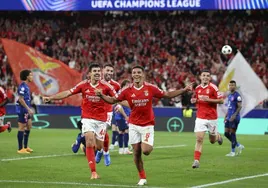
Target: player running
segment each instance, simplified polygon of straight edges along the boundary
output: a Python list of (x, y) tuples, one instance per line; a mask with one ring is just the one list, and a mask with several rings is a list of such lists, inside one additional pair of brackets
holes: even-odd
[[(240, 119), (240, 115), (239, 113), (242, 107), (242, 99), (240, 95), (236, 90), (236, 82), (233, 80), (231, 80), (229, 84), (229, 87), (230, 93), (228, 96), (228, 109), (227, 113), (225, 117), (225, 136), (231, 143), (231, 152), (225, 156), (233, 157), (242, 153), (242, 151), (244, 148), (244, 146), (239, 143), (236, 138), (236, 133)], [(235, 149), (237, 146), (237, 153), (235, 153)]]
[(93, 64), (89, 65), (89, 76), (90, 80), (86, 80), (80, 83), (73, 88), (69, 90), (64, 91), (52, 96), (48, 97), (43, 97), (44, 102), (48, 102), (51, 100), (60, 100), (79, 93), (82, 93), (82, 97), (83, 99), (81, 108), (82, 112), (82, 132), (85, 136), (86, 142), (86, 155), (88, 162), (89, 167), (91, 170), (91, 179), (98, 179), (99, 177), (96, 171), (95, 148), (100, 151), (103, 147), (103, 143), (106, 130), (107, 112), (105, 103), (100, 97), (96, 95), (94, 91), (97, 89), (103, 90), (101, 91), (107, 95), (113, 96), (117, 95), (115, 91), (107, 82), (101, 80), (101, 68), (99, 64)]
[(132, 69), (132, 73), (133, 83), (128, 86), (124, 88), (120, 91), (118, 96), (110, 97), (98, 89), (95, 90), (96, 94), (102, 98), (107, 102), (111, 104), (118, 103), (116, 102), (127, 100), (131, 109), (131, 113), (129, 119), (129, 142), (133, 147), (134, 161), (136, 165), (139, 175), (140, 179), (137, 185), (143, 185), (147, 184), (146, 175), (143, 167), (142, 154), (147, 155), (151, 153), (153, 149), (154, 137), (154, 131), (155, 119), (152, 106), (152, 101), (154, 97), (159, 98), (165, 97), (168, 98), (172, 98), (177, 96), (187, 91), (192, 89), (192, 85), (187, 86), (183, 89), (169, 92), (165, 92), (154, 85), (144, 81), (145, 77), (144, 67), (140, 66), (134, 66)]
[(199, 168), (200, 164), (200, 160), (204, 138), (206, 131), (209, 131), (209, 140), (213, 145), (217, 140), (220, 145), (223, 143), (222, 138), (218, 132), (217, 121), (217, 104), (223, 104), (223, 98), (216, 85), (210, 83), (211, 77), (211, 73), (207, 70), (203, 70), (200, 76), (201, 84), (196, 87), (195, 92), (195, 98), (191, 98), (191, 102), (197, 104), (197, 117), (195, 123), (195, 127), (194, 131), (196, 136), (196, 141), (194, 155), (194, 162), (191, 168)]

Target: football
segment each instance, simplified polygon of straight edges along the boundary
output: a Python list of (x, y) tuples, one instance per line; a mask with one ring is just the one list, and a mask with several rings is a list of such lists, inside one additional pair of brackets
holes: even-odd
[(223, 53), (221, 54), (228, 55), (232, 53), (232, 49), (231, 46), (227, 45), (224, 45), (222, 48), (221, 52)]

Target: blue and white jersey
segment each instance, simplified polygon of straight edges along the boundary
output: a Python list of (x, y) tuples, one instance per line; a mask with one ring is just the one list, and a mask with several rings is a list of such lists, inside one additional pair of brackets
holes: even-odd
[[(228, 106), (227, 119), (228, 121), (231, 117), (236, 111), (238, 107), (238, 102), (242, 102), (242, 99), (240, 95), (236, 90), (234, 93), (230, 93), (228, 96)], [(239, 119), (240, 119), (240, 114), (238, 113), (236, 118)]]
[[(115, 112), (115, 120), (120, 120), (125, 119), (123, 115), (119, 112)], [(131, 111), (130, 108), (123, 106), (122, 107), (127, 116), (129, 116)]]
[[(23, 82), (19, 85), (18, 90), (18, 92), (17, 90), (19, 96), (23, 97), (26, 104), (30, 107), (31, 105), (31, 95), (29, 87), (25, 82)], [(21, 111), (19, 110), (26, 110), (19, 102), (19, 101), (16, 102), (17, 110)]]

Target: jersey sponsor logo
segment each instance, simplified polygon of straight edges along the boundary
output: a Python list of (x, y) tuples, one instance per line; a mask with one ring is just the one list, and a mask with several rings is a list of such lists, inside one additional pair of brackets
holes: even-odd
[(133, 105), (137, 107), (142, 106), (146, 106), (149, 101), (149, 99), (139, 99), (135, 100), (132, 100), (132, 103), (135, 104)]

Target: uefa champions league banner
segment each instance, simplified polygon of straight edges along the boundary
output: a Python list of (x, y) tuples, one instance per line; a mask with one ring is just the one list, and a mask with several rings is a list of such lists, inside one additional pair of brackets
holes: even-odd
[(15, 10), (38, 11), (74, 11), (81, 10), (96, 11), (100, 10), (104, 11), (131, 10), (239, 10), (262, 9), (268, 9), (268, 0), (9, 0), (7, 1), (2, 1), (0, 4), (0, 10)]
[[(28, 69), (32, 71), (33, 75), (33, 82), (30, 86), (30, 91), (46, 96), (50, 96), (64, 90), (68, 90), (80, 82), (81, 82), (82, 76), (80, 73), (70, 68), (62, 62), (47, 56), (29, 46), (23, 44), (12, 40), (6, 39), (1, 39), (6, 53), (8, 58), (8, 60), (13, 72), (17, 83), (20, 83), (20, 72), (24, 69)], [(64, 99), (67, 104), (75, 106), (80, 106), (81, 102), (81, 95), (76, 95), (69, 98)]]

